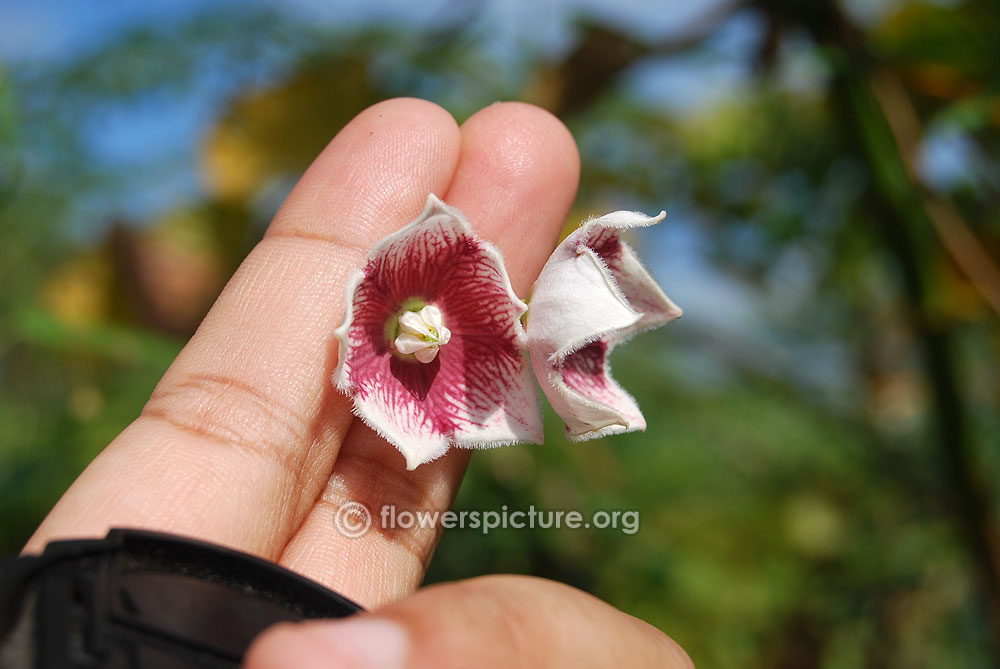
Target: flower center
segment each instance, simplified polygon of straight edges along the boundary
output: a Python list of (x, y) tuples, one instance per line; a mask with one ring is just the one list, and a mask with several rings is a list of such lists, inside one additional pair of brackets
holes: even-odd
[(439, 308), (433, 305), (425, 305), (418, 311), (404, 311), (398, 318), (399, 333), (393, 343), (398, 352), (405, 355), (413, 355), (420, 363), (431, 363), (437, 355), (439, 347), (449, 342), (451, 338), (451, 331), (444, 326), (442, 314)]

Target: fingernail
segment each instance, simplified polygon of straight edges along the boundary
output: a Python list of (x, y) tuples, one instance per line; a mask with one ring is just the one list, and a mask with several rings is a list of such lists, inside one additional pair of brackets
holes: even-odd
[(336, 622), (325, 622), (308, 624), (310, 634), (318, 645), (322, 645), (325, 653), (323, 666), (347, 669), (401, 669), (405, 666), (409, 643), (406, 630), (390, 620), (366, 617)]

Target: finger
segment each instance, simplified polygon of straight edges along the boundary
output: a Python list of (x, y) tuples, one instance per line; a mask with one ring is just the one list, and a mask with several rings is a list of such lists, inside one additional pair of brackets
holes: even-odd
[(429, 192), (444, 193), (453, 178), (460, 148), (460, 133), (452, 117), (440, 107), (421, 100), (401, 99), (377, 104), (359, 115), (338, 134), (305, 173), (276, 216), (265, 236), (241, 265), (194, 336), (167, 371), (141, 415), (85, 471), (38, 530), (27, 549), (37, 550), (54, 537), (103, 535), (109, 526), (136, 526), (178, 532), (276, 558), (327, 481), (336, 453), (351, 422), (347, 401), (332, 389), (329, 381), (337, 358), (332, 332), (342, 317), (344, 278), (359, 265), (371, 244), (418, 215)]
[(476, 666), (486, 669), (497, 667), (621, 667), (693, 668), (690, 658), (675, 642), (654, 627), (576, 589), (552, 581), (520, 576), (493, 576), (426, 588), (413, 596), (379, 610), (338, 621), (318, 621), (279, 625), (264, 632), (249, 649), (244, 665), (248, 669), (274, 669), (291, 666), (301, 669), (398, 667), (411, 669)]
[[(450, 506), (466, 467), (469, 451), (453, 450), (444, 457), (407, 472), (401, 454), (359, 421), (355, 421), (342, 447), (328, 486), (280, 558), (284, 565), (328, 585), (369, 606), (398, 598), (414, 590), (421, 581), (438, 536), (434, 527), (389, 528), (381, 525), (381, 509), (390, 504), (400, 510), (440, 511)], [(459, 166), (446, 200), (463, 211), (479, 234), (498, 245), (503, 253), (515, 290), (524, 297), (554, 246), (576, 192), (579, 174), (579, 159), (574, 140), (563, 124), (548, 112), (526, 104), (502, 102), (480, 111), (462, 125), (462, 148)], [(373, 529), (360, 537), (341, 535), (334, 517), (348, 500), (365, 505), (372, 515)]]

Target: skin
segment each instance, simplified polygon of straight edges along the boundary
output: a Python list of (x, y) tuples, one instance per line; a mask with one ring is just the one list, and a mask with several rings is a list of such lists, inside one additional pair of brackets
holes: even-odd
[(432, 510), (449, 508), (466, 469), (469, 452), (458, 450), (407, 473), (401, 454), (351, 415), (348, 402), (329, 382), (337, 361), (337, 345), (332, 333), (343, 315), (343, 282), (377, 240), (416, 217), (430, 191), (462, 210), (481, 235), (502, 249), (515, 290), (525, 296), (553, 247), (576, 193), (580, 160), (571, 134), (553, 115), (530, 105), (503, 102), (483, 109), (459, 127), (447, 111), (427, 101), (396, 98), (364, 110), (334, 138), (304, 174), (257, 245), (240, 266), (197, 331), (158, 384), (144, 410), (81, 474), (31, 538), (25, 552), (37, 552), (56, 538), (103, 536), (110, 527), (143, 527), (199, 538), (265, 557), (339, 591), (373, 611), (345, 621), (281, 625), (263, 634), (249, 652), (246, 667), (461, 666), (475, 658), (476, 666), (588, 666), (614, 663), (625, 666), (692, 666), (683, 651), (659, 631), (575, 589), (539, 579), (498, 575), (417, 591), (439, 535), (428, 529), (343, 537), (331, 519), (343, 502), (353, 500), (375, 510), (386, 504)]

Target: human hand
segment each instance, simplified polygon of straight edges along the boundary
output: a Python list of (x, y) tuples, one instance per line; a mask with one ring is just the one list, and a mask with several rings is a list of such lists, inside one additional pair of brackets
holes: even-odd
[[(343, 316), (344, 282), (376, 241), (414, 218), (432, 191), (465, 213), (480, 234), (503, 250), (514, 289), (524, 296), (552, 249), (575, 194), (580, 164), (572, 136), (554, 116), (528, 105), (509, 103), (486, 107), (459, 127), (447, 112), (424, 100), (400, 99), (374, 105), (350, 122), (310, 166), (277, 214), (262, 240), (243, 262), (196, 333), (165, 374), (141, 414), (91, 464), (65, 494), (31, 539), (25, 551), (38, 552), (54, 538), (103, 536), (110, 527), (142, 527), (199, 538), (261, 556), (318, 581), (371, 608), (404, 598), (418, 587), (438, 536), (431, 528), (367, 533), (358, 539), (341, 535), (333, 522), (334, 512), (349, 500), (375, 510), (386, 505), (435, 511), (449, 508), (465, 470), (469, 453), (459, 449), (414, 471), (406, 471), (401, 454), (351, 415), (349, 402), (329, 381), (338, 360), (333, 332)], [(495, 579), (430, 589), (385, 611), (405, 612), (422, 602), (433, 609), (450, 597), (465, 601), (485, 586), (499, 599), (482, 616), (497, 623), (498, 641), (516, 630), (513, 622), (503, 627), (505, 605), (518, 620), (528, 620), (511, 593), (536, 590)], [(530, 597), (544, 611), (586, 597), (567, 588), (547, 584)], [(579, 612), (565, 622), (593, 627), (598, 617), (614, 611), (603, 605), (602, 613), (581, 621)], [(488, 632), (475, 621), (466, 620), (480, 635)], [(599, 605), (589, 599), (580, 612)]]

